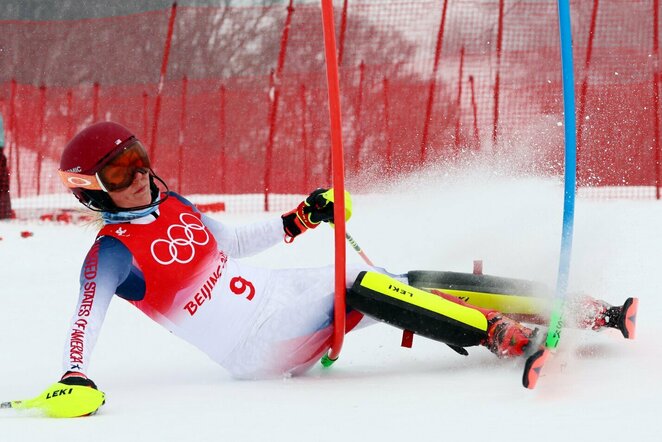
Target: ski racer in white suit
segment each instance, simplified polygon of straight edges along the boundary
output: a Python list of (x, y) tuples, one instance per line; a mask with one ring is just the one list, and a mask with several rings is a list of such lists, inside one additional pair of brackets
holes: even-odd
[[(101, 214), (103, 225), (85, 259), (80, 274), (80, 294), (67, 334), (61, 383), (97, 387), (88, 377), (91, 355), (111, 299), (116, 295), (129, 301), (148, 316), (176, 335), (200, 349), (235, 376), (241, 378), (258, 378), (303, 372), (328, 351), (333, 331), (334, 272), (332, 267), (276, 270), (248, 266), (239, 259), (260, 252), (282, 241), (290, 242), (298, 235), (322, 222), (333, 221), (333, 204), (324, 188), (316, 190), (292, 211), (274, 219), (239, 227), (231, 227), (202, 214), (185, 198), (167, 189), (167, 185), (152, 171), (146, 151), (130, 130), (116, 123), (105, 122), (92, 125), (80, 132), (67, 144), (61, 158), (59, 173), (64, 183), (85, 206)], [(407, 276), (394, 277), (367, 267), (347, 268), (348, 306), (346, 331), (373, 321), (364, 314), (446, 343), (459, 353), (466, 354), (465, 346), (484, 345), (500, 357), (522, 355), (536, 332), (494, 310), (481, 309), (440, 293), (432, 296), (435, 319), (410, 313), (422, 307), (408, 304), (415, 290), (407, 284)], [(396, 293), (386, 294), (383, 286)], [(400, 316), (410, 318), (401, 323)]]
[[(320, 356), (331, 333), (334, 298), (333, 268), (276, 270), (251, 267), (237, 258), (250, 256), (283, 241), (283, 224), (280, 218), (234, 228), (199, 213), (190, 202), (170, 191), (167, 200), (146, 215), (118, 223), (108, 218), (86, 258), (81, 273), (81, 292), (70, 327), (69, 339), (64, 356), (64, 369), (87, 373), (91, 353), (110, 301), (115, 294), (127, 300), (170, 331), (199, 348), (237, 377), (261, 377), (299, 370)], [(135, 181), (149, 187), (147, 174), (139, 174)], [(358, 274), (359, 269), (347, 271), (350, 286)], [(141, 249), (139, 244), (151, 245)]]

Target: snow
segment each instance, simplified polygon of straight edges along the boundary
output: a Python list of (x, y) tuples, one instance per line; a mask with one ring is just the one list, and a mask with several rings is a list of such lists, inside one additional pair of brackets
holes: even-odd
[[(522, 360), (498, 360), (484, 348), (471, 348), (469, 357), (459, 356), (442, 344), (416, 336), (412, 350), (399, 347), (400, 332), (382, 324), (348, 335), (339, 361), (329, 369), (315, 368), (305, 376), (264, 381), (237, 381), (193, 347), (175, 338), (118, 298), (112, 303), (97, 346), (89, 374), (107, 394), (107, 403), (95, 417), (67, 420), (49, 419), (5, 409), (0, 414), (0, 441), (141, 440), (249, 441), (458, 440), (618, 440), (657, 441), (660, 407), (662, 351), (654, 341), (660, 334), (661, 294), (662, 205), (657, 201), (578, 199), (569, 291), (589, 293), (619, 305), (628, 295), (640, 297), (637, 340), (627, 342), (614, 329), (599, 333), (566, 329), (558, 353), (549, 361), (535, 391), (521, 387)], [(457, 174), (435, 171), (402, 180), (397, 186), (376, 186), (368, 193), (354, 197), (354, 215), (346, 228), (375, 263), (397, 273), (412, 270), (447, 270), (471, 272), (473, 259), (483, 259), (485, 273), (540, 281), (555, 286), (561, 232), (562, 186), (558, 180), (524, 177), (516, 178), (479, 170)], [(0, 223), (0, 295), (1, 401), (33, 397), (59, 378), (61, 355), (68, 321), (77, 297), (77, 278), (80, 264), (96, 233), (92, 227), (14, 221)], [(249, 260), (256, 264), (276, 267), (315, 266), (333, 263), (332, 230), (324, 226), (298, 239), (292, 246), (283, 244)], [(214, 215), (234, 224), (275, 215), (219, 213)], [(348, 260), (359, 262), (359, 256), (348, 247)], [(35, 235), (22, 239), (20, 231), (32, 231)]]

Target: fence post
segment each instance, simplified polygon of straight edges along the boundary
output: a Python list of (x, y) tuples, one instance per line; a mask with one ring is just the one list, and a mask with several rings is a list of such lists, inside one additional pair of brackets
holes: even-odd
[(264, 176), (263, 181), (264, 203), (264, 212), (269, 211), (269, 204), (268, 197), (270, 190), (270, 171), (273, 154), (273, 148), (276, 128), (276, 124), (280, 91), (280, 84), (286, 57), (286, 51), (292, 17), (294, 11), (293, 0), (290, 0), (287, 10), (287, 15), (281, 38), (279, 54), (276, 71), (272, 71), (270, 89), (271, 103), (269, 115), (269, 131), (265, 155)]
[(143, 107), (142, 111), (143, 121), (143, 130), (142, 132), (144, 137), (143, 139), (146, 143), (149, 141), (147, 137), (148, 135), (149, 126), (148, 117), (148, 95), (146, 91), (143, 91), (142, 97), (143, 99), (142, 107)]
[(365, 62), (362, 60), (359, 66), (359, 84), (356, 104), (355, 108), (354, 131), (354, 157), (353, 170), (358, 176), (360, 165), (360, 151), (362, 143), (361, 121), (363, 98), (363, 92), (365, 77)]
[(476, 149), (479, 150), (480, 148), (480, 138), (478, 125), (477, 120), (478, 115), (477, 108), (477, 104), (475, 96), (474, 78), (471, 74), (468, 79), (469, 79), (471, 98), (471, 102), (473, 117), (473, 132), (474, 138), (476, 145)]
[(387, 171), (390, 173), (392, 170), (392, 159), (393, 155), (392, 148), (392, 141), (390, 131), (389, 98), (389, 82), (387, 77), (383, 77), (383, 95), (384, 117), (384, 132), (386, 136), (386, 159)]
[(661, 168), (660, 164), (661, 160), (660, 121), (660, 113), (659, 109), (660, 103), (659, 95), (660, 91), (659, 56), (659, 0), (654, 0), (653, 3), (653, 57), (654, 61), (653, 84), (654, 131), (655, 185), (655, 192), (657, 201), (661, 198), (660, 192)]
[(188, 82), (187, 76), (183, 76), (182, 80), (180, 121), (178, 135), (178, 154), (177, 156), (178, 160), (177, 167), (178, 181), (177, 179), (179, 193), (184, 193), (183, 184), (183, 166), (184, 162), (183, 155), (183, 147), (185, 135), (186, 119), (186, 109)]
[(462, 90), (463, 68), (465, 49), (463, 45), (460, 52), (460, 58), (458, 78), (458, 86), (456, 102), (456, 107), (457, 115), (455, 127), (455, 148), (456, 152), (460, 150), (460, 137), (461, 115), (461, 106)]
[(432, 77), (430, 81), (429, 90), (424, 121), (423, 134), (422, 132), (420, 158), (422, 164), (426, 161), (428, 137), (429, 127), (431, 118), (436, 85), (436, 81), (438, 69), (443, 43), (443, 38), (448, 0), (444, 0), (440, 24), (437, 37), (435, 51), (435, 55), (433, 67)]
[(16, 176), (16, 181), (17, 197), (21, 198), (22, 194), (20, 160), (20, 147), (18, 141), (19, 140), (17, 127), (16, 108), (17, 84), (16, 80), (12, 77), (10, 91), (10, 113), (9, 132), (11, 135), (11, 141), (9, 147), (9, 154), (14, 161), (15, 165), (14, 175)]
[(226, 118), (226, 89), (224, 84), (221, 84), (219, 90), (219, 142), (220, 146), (219, 159), (219, 168), (221, 172), (221, 188), (222, 192), (227, 192), (226, 183), (227, 176), (226, 171)]
[(310, 181), (309, 150), (306, 126), (307, 105), (306, 98), (306, 89), (305, 84), (301, 84), (300, 87), (301, 117), (301, 143), (303, 150), (303, 171), (301, 188), (304, 192), (310, 186)]
[(67, 141), (72, 140), (74, 133), (74, 127), (73, 104), (73, 92), (71, 88), (67, 92), (67, 114), (68, 118), (67, 135)]
[(96, 123), (98, 120), (99, 100), (100, 90), (100, 86), (98, 82), (93, 83), (93, 98), (92, 103), (93, 107), (92, 112), (93, 119), (93, 123)]
[(38, 140), (36, 148), (36, 152), (37, 156), (36, 161), (36, 187), (37, 195), (41, 195), (41, 178), (40, 180), (43, 158), (43, 154), (45, 149), (44, 142), (45, 109), (46, 107), (46, 86), (42, 84), (39, 89), (40, 90), (39, 113), (40, 117), (39, 117)]
[(344, 0), (343, 5), (341, 17), (340, 32), (339, 38), (338, 59), (338, 67), (342, 66), (343, 57), (344, 53), (344, 44), (347, 24), (347, 20), (348, 0)]
[(155, 103), (154, 113), (154, 117), (152, 125), (152, 132), (150, 150), (150, 156), (154, 162), (154, 154), (157, 145), (158, 123), (161, 104), (161, 97), (164, 83), (167, 71), (168, 59), (171, 46), (172, 38), (174, 31), (174, 23), (176, 15), (176, 10), (177, 4), (175, 1), (172, 5), (168, 26), (160, 74)]
[(498, 137), (499, 111), (500, 89), (500, 69), (502, 52), (503, 30), (504, 4), (504, 0), (499, 0), (498, 26), (497, 35), (497, 63), (495, 79), (494, 96), (493, 123), (492, 140), (493, 148), (496, 148)]
[(660, 192), (660, 163), (661, 159), (660, 150), (661, 146), (660, 139), (660, 125), (659, 121), (660, 115), (659, 108), (660, 104), (659, 93), (659, 87), (660, 83), (659, 78), (659, 74), (656, 67), (653, 76), (653, 98), (654, 138), (653, 142), (654, 144), (654, 170), (655, 176), (654, 180), (655, 184), (655, 197), (658, 201), (661, 197)]
[[(586, 54), (584, 66), (584, 72), (583, 79), (580, 91), (579, 105), (577, 121), (578, 122), (577, 133), (577, 159), (579, 165), (583, 146), (583, 130), (586, 105), (586, 99), (588, 87), (588, 78), (592, 56), (592, 52), (593, 44), (597, 21), (597, 13), (599, 4), (599, 0), (594, 0), (587, 44)], [(582, 178), (581, 173), (579, 174), (580, 182)], [(581, 168), (578, 168), (578, 173), (581, 172)]]
[(8, 168), (12, 169), (11, 168), (10, 160), (13, 160), (14, 140), (14, 135), (15, 105), (16, 85), (16, 81), (12, 78), (10, 85), (10, 93), (8, 107), (8, 120), (5, 128), (7, 137), (9, 141), (6, 141), (7, 148), (8, 164)]

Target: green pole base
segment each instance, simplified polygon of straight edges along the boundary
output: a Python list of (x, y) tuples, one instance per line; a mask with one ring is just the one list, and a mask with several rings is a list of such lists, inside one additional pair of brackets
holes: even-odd
[(327, 355), (329, 354), (325, 354), (321, 359), (320, 361), (322, 365), (326, 368), (327, 368), (334, 364), (337, 360), (337, 357), (336, 359), (332, 359)]

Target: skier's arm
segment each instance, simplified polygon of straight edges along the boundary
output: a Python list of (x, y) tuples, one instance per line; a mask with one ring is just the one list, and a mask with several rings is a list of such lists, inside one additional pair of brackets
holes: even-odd
[[(219, 249), (231, 256), (237, 258), (248, 257), (265, 250), (277, 244), (284, 238), (287, 243), (292, 242), (294, 238), (309, 229), (314, 228), (322, 222), (333, 222), (333, 204), (327, 189), (320, 188), (314, 191), (293, 210), (284, 214), (279, 218), (262, 221), (236, 227), (230, 226), (199, 212), (203, 222), (215, 237)], [(172, 196), (189, 205), (197, 211), (196, 207), (189, 201), (172, 191)]]
[(334, 208), (333, 198), (328, 189), (319, 188), (314, 191), (294, 209), (284, 214), (278, 219), (259, 222), (236, 228), (226, 227), (217, 221), (203, 215), (203, 221), (214, 234), (221, 250), (226, 251), (230, 256), (239, 257), (244, 257), (252, 255), (276, 244), (283, 238), (288, 243), (292, 242), (294, 238), (309, 229), (313, 229), (323, 222), (333, 222)]
[(314, 228), (322, 222), (332, 222), (334, 208), (327, 189), (319, 189), (314, 191), (292, 211), (283, 214), (280, 218), (258, 222), (239, 227), (230, 227), (203, 215), (203, 221), (212, 232), (217, 240), (220, 249), (226, 251), (230, 256), (239, 257), (250, 256), (266, 249), (278, 243), (283, 239), (288, 243), (293, 241), (295, 237), (307, 230)]
[(279, 243), (283, 238), (284, 233), (282, 220), (279, 218), (261, 221), (241, 226), (236, 226), (227, 225), (211, 217), (201, 213), (194, 204), (175, 192), (170, 192), (170, 196), (177, 198), (183, 203), (189, 206), (199, 213), (204, 224), (211, 231), (215, 238), (217, 243), (218, 249), (235, 258), (249, 257), (265, 250)]
[(131, 254), (125, 246), (115, 239), (108, 237), (102, 237), (95, 242), (85, 258), (80, 275), (80, 288), (78, 300), (68, 328), (63, 357), (63, 371), (86, 374), (89, 367), (90, 357), (96, 342), (110, 302), (120, 283), (125, 279), (129, 272), (131, 263)]
[(217, 242), (219, 250), (222, 250), (230, 256), (237, 258), (248, 257), (265, 250), (279, 243), (283, 240), (284, 233), (282, 220), (277, 218), (260, 221), (240, 226), (230, 226), (203, 214), (202, 217), (203, 223), (207, 226), (214, 236)]

